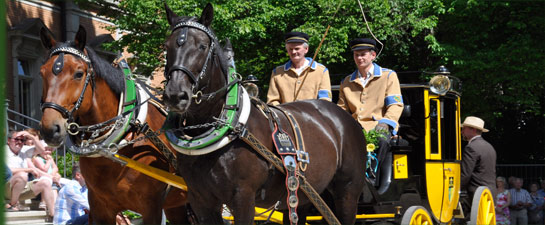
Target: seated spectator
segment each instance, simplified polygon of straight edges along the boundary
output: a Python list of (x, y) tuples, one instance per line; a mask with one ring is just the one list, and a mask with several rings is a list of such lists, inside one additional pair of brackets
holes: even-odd
[(509, 225), (510, 223), (510, 214), (509, 207), (511, 199), (509, 191), (505, 188), (505, 184), (506, 184), (505, 178), (500, 176), (496, 178), (497, 195), (495, 201), (496, 205), (495, 209), (496, 213), (496, 223), (499, 225)]
[(31, 157), (37, 154), (41, 154), (44, 152), (46, 144), (45, 141), (41, 140), (40, 136), (39, 131), (33, 128), (30, 128), (20, 132), (26, 136), (23, 144), (22, 151), (26, 152), (27, 155)]
[(6, 153), (6, 164), (12, 172), (12, 176), (8, 183), (6, 183), (5, 194), (5, 198), (9, 200), (9, 203), (5, 206), (7, 211), (20, 211), (19, 200), (29, 199), (39, 194), (41, 194), (49, 209), (49, 217), (54, 214), (53, 199), (51, 184), (45, 180), (35, 180), (29, 181), (29, 174), (33, 174), (38, 177), (44, 173), (35, 168), (28, 168), (28, 164), (27, 161), (30, 157), (26, 151), (22, 151), (23, 144), (26, 139), (30, 138), (34, 140), (38, 139), (25, 131), (18, 132), (12, 131), (8, 135), (8, 145)]
[(84, 177), (82, 176), (81, 171), (77, 162), (75, 162), (72, 168), (73, 179), (65, 184), (60, 190), (55, 206), (56, 213), (54, 217), (54, 224), (88, 224), (88, 217), (89, 207), (87, 190)]
[(511, 197), (511, 203), (509, 207), (510, 209), (511, 223), (512, 225), (519, 224), (528, 224), (528, 219), (527, 208), (531, 206), (532, 201), (528, 191), (522, 188), (523, 184), (523, 178), (515, 178), (514, 183), (514, 187), (509, 190)]
[[(60, 181), (61, 177), (58, 172), (58, 168), (51, 154), (54, 148), (46, 146), (43, 153), (39, 153), (34, 155), (31, 160), (27, 161), (29, 168), (36, 168), (43, 172), (41, 176), (36, 179), (44, 179), (52, 185), (53, 198), (53, 202), (55, 202), (57, 195), (58, 190), (60, 186)], [(42, 206), (45, 207), (47, 206)]]
[(532, 201), (531, 205), (528, 210), (528, 222), (531, 224), (544, 224), (544, 215), (543, 211), (544, 203), (544, 196), (538, 193), (538, 189), (539, 187), (537, 183), (532, 183), (530, 186), (530, 194)]

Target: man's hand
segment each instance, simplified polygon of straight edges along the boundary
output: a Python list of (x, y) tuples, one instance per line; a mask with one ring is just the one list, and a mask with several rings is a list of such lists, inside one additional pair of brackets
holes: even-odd
[(388, 125), (385, 123), (380, 123), (376, 125), (375, 130), (378, 132), (389, 132), (389, 125)]

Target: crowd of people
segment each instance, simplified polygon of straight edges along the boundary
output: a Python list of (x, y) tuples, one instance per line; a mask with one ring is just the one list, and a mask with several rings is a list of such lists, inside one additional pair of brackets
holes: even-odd
[(29, 199), (42, 199), (39, 208), (46, 210), (46, 222), (54, 222), (54, 224), (86, 224), (88, 219), (84, 216), (88, 213), (89, 208), (84, 180), (80, 172), (76, 161), (73, 168), (74, 181), (69, 180), (61, 177), (59, 170), (51, 154), (55, 149), (49, 146), (41, 139), (38, 131), (32, 128), (21, 131), (11, 131), (8, 133), (5, 162), (5, 191), (4, 195), (6, 200), (5, 211), (12, 212), (31, 210), (21, 205), (20, 202)]
[(545, 210), (544, 204), (545, 202), (545, 180), (542, 180), (540, 184), (533, 182), (528, 186), (530, 191), (523, 188), (524, 184), (523, 178), (515, 177), (508, 177), (507, 183), (505, 178), (500, 176), (496, 178), (497, 195), (495, 200), (496, 206), (496, 216), (497, 224), (544, 224), (545, 222), (544, 218)]
[[(5, 211), (10, 212), (27, 211), (31, 208), (22, 206), (19, 202), (29, 199), (42, 199), (38, 208), (46, 210), (46, 217), (45, 222), (50, 222), (54, 224), (89, 224), (89, 206), (87, 190), (84, 177), (81, 172), (78, 161), (73, 163), (72, 170), (72, 180), (64, 178), (60, 175), (59, 170), (52, 155), (55, 148), (48, 146), (40, 137), (40, 133), (35, 129), (31, 128), (21, 131), (10, 131), (7, 137), (7, 141), (5, 163), (5, 190), (4, 197), (6, 201), (5, 207)], [(130, 224), (130, 220), (126, 217), (119, 214), (116, 217), (116, 224)]]

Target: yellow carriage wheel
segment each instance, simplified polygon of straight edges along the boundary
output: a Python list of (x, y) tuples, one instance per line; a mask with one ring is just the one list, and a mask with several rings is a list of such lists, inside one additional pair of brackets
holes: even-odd
[(401, 223), (403, 225), (429, 225), (433, 224), (433, 221), (429, 213), (424, 207), (420, 206), (410, 206), (405, 212), (402, 218)]
[(478, 224), (478, 225), (482, 224), (495, 225), (496, 223), (495, 211), (494, 202), (494, 198), (491, 192), (486, 186), (481, 186), (477, 188), (472, 201), (471, 211), (471, 215), (469, 224)]

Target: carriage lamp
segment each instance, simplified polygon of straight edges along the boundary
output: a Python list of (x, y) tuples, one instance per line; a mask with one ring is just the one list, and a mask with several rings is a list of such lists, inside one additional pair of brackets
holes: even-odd
[(430, 90), (434, 93), (440, 95), (445, 95), (451, 88), (451, 82), (448, 76), (450, 73), (446, 67), (442, 66), (441, 66), (437, 69), (438, 70), (432, 74), (436, 75), (432, 77), (429, 83), (430, 87)]
[(250, 74), (242, 81), (242, 85), (246, 90), (248, 93), (250, 97), (255, 97), (257, 98), (259, 94), (259, 89), (257, 85), (256, 84), (259, 80), (255, 76)]

